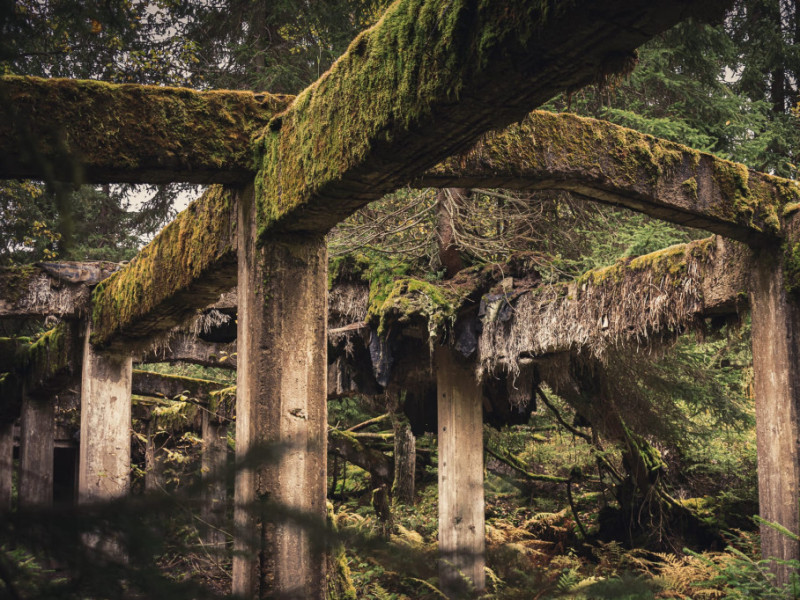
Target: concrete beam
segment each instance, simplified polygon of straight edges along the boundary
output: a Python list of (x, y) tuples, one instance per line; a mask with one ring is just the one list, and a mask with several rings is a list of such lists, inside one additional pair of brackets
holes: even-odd
[(703, 317), (736, 314), (747, 304), (751, 251), (743, 245), (717, 237), (686, 243), (589, 272), (574, 281), (537, 288), (519, 295), (513, 303), (514, 308), (507, 321), (484, 319), (479, 345), (479, 353), (485, 367), (490, 367), (498, 361), (513, 360), (523, 356), (539, 356), (580, 348), (599, 357), (616, 344), (648, 344), (649, 339), (663, 335), (670, 336), (685, 329)]
[(215, 381), (179, 376), (162, 374), (149, 371), (137, 370), (132, 370), (132, 393), (145, 396), (152, 396), (170, 398), (174, 398), (185, 393), (190, 397), (200, 401), (208, 401), (211, 392), (228, 387)]
[(557, 189), (566, 190), (597, 201), (627, 207), (669, 222), (703, 229), (744, 242), (759, 244), (781, 233), (784, 205), (800, 201), (800, 187), (796, 182), (749, 170), (745, 166), (603, 121), (570, 115), (534, 111), (523, 121), (501, 132), (487, 134), (471, 151), (444, 161), (423, 175), (416, 184), (438, 187), (500, 188), (522, 190)]
[(237, 365), (237, 346), (236, 342), (225, 344), (206, 342), (190, 333), (180, 332), (171, 337), (169, 341), (160, 347), (148, 351), (136, 362), (143, 363), (186, 363), (235, 370)]
[(62, 262), (0, 268), (0, 318), (40, 318), (52, 315), (60, 317), (73, 317), (88, 311), (91, 286), (106, 278), (120, 267), (116, 263), (100, 262), (94, 263)]
[[(248, 598), (324, 599), (326, 595), (324, 553), (313, 544), (308, 530), (303, 526), (324, 527), (326, 512), (326, 439), (327, 431), (326, 382), (327, 258), (325, 238), (320, 235), (257, 243), (253, 193), (243, 194), (240, 209), (238, 349), (240, 359), (237, 375), (236, 461), (240, 461), (263, 448), (263, 444), (277, 445), (278, 455), (245, 469), (237, 468), (233, 573), (233, 594)], [(284, 518), (266, 522), (270, 511), (260, 504), (266, 500), (303, 515), (303, 524)]]
[(165, 334), (201, 309), (217, 301), (220, 294), (236, 285), (236, 192), (216, 185), (194, 202), (163, 230), (125, 267), (98, 285), (93, 292), (92, 343), (111, 351), (130, 351), (151, 345), (153, 337)]
[(262, 93), (227, 91), (205, 91), (156, 86), (122, 85), (93, 81), (4, 76), (0, 82), (0, 178), (27, 178), (85, 183), (125, 182), (132, 183), (242, 183), (251, 180), (255, 171), (250, 143), (251, 135), (287, 106), (292, 98)]
[(715, 12), (719, 19), (729, 0), (700, 3), (682, 0), (654, 3), (647, 0), (557, 1), (545, 5), (520, 0), (498, 3), (455, 3), (445, 0), (401, 0), (392, 4), (376, 25), (358, 36), (340, 59), (319, 80), (300, 94), (286, 111), (272, 121), (256, 144), (261, 157), (256, 189), (259, 235), (266, 239), (272, 231), (322, 233), (365, 204), (404, 185), (440, 161), (475, 144), (483, 133), (521, 120), (531, 110), (565, 89), (576, 89), (598, 80), (598, 75), (625, 71), (634, 65), (634, 48), (688, 16)]

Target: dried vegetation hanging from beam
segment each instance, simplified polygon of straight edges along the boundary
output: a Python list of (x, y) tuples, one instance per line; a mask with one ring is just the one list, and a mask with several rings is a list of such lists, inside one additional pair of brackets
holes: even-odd
[(623, 260), (609, 267), (588, 272), (573, 282), (542, 286), (520, 297), (514, 304), (509, 319), (485, 320), (479, 344), (482, 371), (501, 361), (515, 366), (520, 356), (542, 355), (573, 349), (602, 359), (610, 347), (626, 342), (651, 345), (655, 341), (662, 341), (693, 325), (703, 309), (702, 286), (704, 266), (714, 255), (715, 245), (713, 237), (688, 244), (675, 246), (637, 258)]

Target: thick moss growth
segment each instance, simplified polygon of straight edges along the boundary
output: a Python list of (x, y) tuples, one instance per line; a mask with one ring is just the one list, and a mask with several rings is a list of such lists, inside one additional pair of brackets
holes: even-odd
[[(345, 551), (342, 543), (337, 543), (327, 552), (327, 565), (326, 574), (327, 596), (328, 600), (356, 600), (357, 596), (352, 581)], [(327, 522), (329, 529), (335, 534), (338, 529), (333, 505), (329, 500), (326, 504)]]
[(380, 290), (380, 294), (371, 299), (368, 315), (369, 320), (378, 320), (378, 334), (384, 333), (390, 323), (395, 322), (405, 325), (411, 323), (414, 318), (420, 318), (427, 323), (430, 338), (434, 339), (441, 333), (441, 329), (445, 324), (454, 322), (456, 309), (460, 305), (458, 295), (443, 287), (416, 278), (406, 278), (395, 281)]
[(524, 121), (501, 132), (488, 134), (467, 154), (447, 160), (425, 174), (420, 181), (433, 185), (440, 179), (456, 185), (460, 177), (473, 181), (492, 180), (507, 182), (519, 178), (522, 183), (540, 180), (563, 181), (566, 188), (578, 184), (600, 190), (598, 198), (608, 202), (608, 190), (620, 197), (618, 202), (647, 212), (646, 205), (663, 206), (712, 222), (725, 223), (772, 235), (780, 233), (783, 207), (800, 200), (800, 187), (793, 181), (748, 171), (747, 167), (674, 143), (606, 122), (572, 115), (534, 111)]
[(34, 342), (30, 346), (28, 350), (28, 369), (29, 377), (33, 377), (37, 383), (42, 383), (61, 372), (71, 368), (71, 355), (76, 350), (76, 346), (72, 326), (67, 323), (63, 323), (43, 334)]
[(611, 266), (592, 270), (582, 275), (576, 280), (578, 287), (590, 284), (597, 286), (606, 283), (617, 283), (637, 272), (650, 271), (657, 279), (659, 275), (668, 278), (677, 284), (693, 259), (702, 261), (709, 257), (715, 246), (715, 240), (713, 236), (685, 244), (679, 244), (651, 253), (630, 259), (622, 259)]
[(291, 98), (250, 92), (222, 91), (201, 92), (189, 89), (135, 85), (122, 85), (93, 81), (6, 76), (0, 79), (0, 147), (21, 149), (19, 157), (7, 163), (5, 176), (45, 175), (34, 157), (45, 158), (60, 176), (73, 177), (75, 165), (63, 159), (68, 156), (82, 164), (89, 175), (104, 179), (103, 174), (131, 173), (129, 177), (116, 177), (117, 180), (145, 180), (133, 171), (217, 172), (223, 170), (254, 172), (250, 136), (286, 107)]
[(389, 324), (396, 322), (406, 326), (415, 319), (422, 320), (428, 324), (429, 332), (433, 338), (445, 322), (452, 321), (459, 304), (459, 294), (451, 287), (447, 288), (414, 276), (414, 267), (406, 261), (361, 253), (336, 258), (332, 261), (329, 270), (329, 286), (338, 281), (361, 280), (369, 285), (367, 320), (377, 327), (379, 334), (384, 335)]
[(186, 290), (208, 270), (221, 260), (233, 257), (235, 252), (235, 229), (236, 217), (234, 193), (219, 186), (213, 186), (165, 228), (124, 268), (99, 284), (93, 292), (92, 343), (103, 344), (115, 334), (145, 317), (161, 304), (169, 301), (177, 292)]
[[(303, 226), (290, 222), (291, 227), (328, 229), (333, 223), (331, 212), (345, 213), (407, 182), (413, 173), (471, 142), (482, 131), (520, 118), (526, 109), (546, 99), (559, 88), (588, 84), (597, 74), (626, 69), (628, 64), (611, 65), (601, 48), (567, 76), (546, 56), (550, 42), (564, 44), (567, 9), (582, 17), (573, 0), (548, 0), (478, 3), (467, 0), (399, 0), (393, 3), (375, 26), (359, 35), (332, 68), (299, 96), (285, 113), (275, 118), (256, 143), (261, 168), (256, 180), (259, 234), (263, 237), (268, 229), (304, 204)], [(547, 86), (534, 84), (523, 76), (548, 70)], [(608, 9), (630, 15), (618, 5)], [(483, 102), (461, 102), (466, 98), (480, 98)], [(630, 45), (631, 52), (647, 36)]]

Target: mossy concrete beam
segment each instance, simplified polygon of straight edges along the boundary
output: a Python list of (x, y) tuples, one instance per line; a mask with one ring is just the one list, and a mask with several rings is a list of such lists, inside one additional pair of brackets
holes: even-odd
[(537, 287), (519, 296), (513, 303), (513, 310), (508, 320), (484, 321), (479, 344), (479, 354), (486, 369), (507, 361), (514, 363), (521, 357), (539, 357), (555, 353), (577, 350), (599, 357), (616, 345), (660, 343), (698, 324), (703, 318), (736, 315), (746, 307), (753, 252), (744, 244), (714, 236), (706, 239), (679, 245), (632, 259), (625, 259), (609, 267), (593, 270), (570, 282)]
[(563, 189), (597, 201), (627, 207), (673, 223), (699, 228), (758, 246), (782, 234), (784, 208), (800, 201), (800, 186), (792, 181), (748, 170), (745, 166), (603, 121), (570, 115), (535, 111), (521, 122), (501, 132), (487, 134), (470, 152), (450, 158), (427, 172), (416, 184), (425, 186), (446, 187), (491, 187), (522, 190)]
[(127, 265), (95, 288), (92, 299), (92, 344), (120, 351), (126, 351), (150, 345), (152, 338), (168, 332), (195, 312), (215, 302), (221, 293), (235, 286), (237, 278), (236, 191), (218, 186), (213, 186), (166, 227)]
[(0, 318), (33, 318), (54, 315), (60, 317), (73, 317), (88, 312), (90, 293), (89, 287), (106, 278), (119, 268), (118, 264), (103, 262), (53, 262), (31, 265), (8, 267), (0, 267)]
[(630, 71), (635, 61), (634, 50), (652, 37), (691, 15), (715, 13), (720, 20), (729, 0), (698, 3), (690, 0), (655, 2), (648, 0), (513, 0), (502, 2), (478, 2), (474, 0), (399, 0), (393, 3), (375, 26), (359, 35), (332, 68), (296, 98), (287, 111), (274, 119), (257, 142), (261, 167), (256, 182), (259, 233), (263, 237), (271, 231), (322, 233), (360, 207), (404, 185), (440, 161), (475, 144), (484, 132), (508, 126), (563, 90), (574, 90), (612, 74)]
[(214, 381), (181, 376), (171, 375), (135, 369), (132, 372), (132, 393), (147, 396), (157, 396), (172, 399), (184, 395), (202, 402), (208, 402), (212, 391), (217, 391), (226, 387), (226, 385)]
[(235, 370), (237, 365), (236, 342), (226, 344), (207, 342), (200, 339), (192, 333), (180, 332), (171, 337), (169, 341), (161, 347), (150, 349), (136, 362), (143, 363), (184, 363)]
[(292, 97), (240, 91), (198, 91), (190, 89), (109, 83), (94, 81), (13, 76), (0, 77), (0, 178), (29, 178), (87, 183), (123, 182), (136, 183), (190, 182), (195, 183), (244, 183), (252, 180), (254, 169), (251, 135), (287, 106)]

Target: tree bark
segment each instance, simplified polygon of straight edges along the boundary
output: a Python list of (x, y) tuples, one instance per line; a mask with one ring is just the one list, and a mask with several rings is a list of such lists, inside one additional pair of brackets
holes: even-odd
[(437, 228), (438, 256), (445, 273), (445, 278), (449, 279), (462, 269), (464, 265), (456, 240), (454, 215), (470, 192), (467, 188), (443, 188), (437, 192)]
[(413, 504), (415, 496), (416, 441), (407, 418), (403, 414), (395, 412), (392, 417), (394, 432), (394, 480), (392, 486), (392, 496), (394, 501), (404, 504)]

